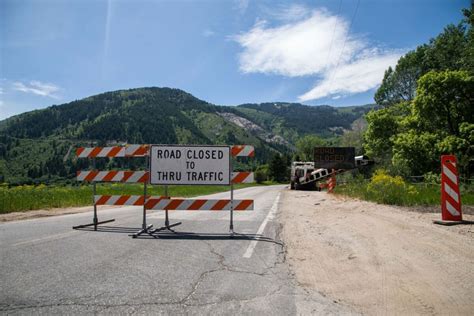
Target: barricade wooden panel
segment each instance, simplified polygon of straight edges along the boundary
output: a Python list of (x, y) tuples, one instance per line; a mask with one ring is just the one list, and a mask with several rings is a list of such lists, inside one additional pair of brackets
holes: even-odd
[[(152, 199), (147, 200), (146, 205), (146, 209), (161, 210), (170, 210), (193, 211), (205, 210), (214, 211), (227, 211), (231, 210), (231, 200), (229, 199), (216, 200), (200, 199)], [(253, 210), (254, 206), (254, 200), (233, 200), (234, 206), (234, 211), (246, 211)]]
[(123, 179), (124, 175), (124, 171), (103, 171), (92, 170), (88, 171), (78, 171), (77, 174), (77, 181), (99, 182), (121, 182)]
[(253, 183), (254, 181), (254, 173), (252, 172), (233, 172), (232, 175), (232, 183), (236, 184), (237, 183)]
[(100, 171), (93, 170), (89, 171), (77, 171), (77, 181), (100, 182), (115, 182), (138, 183), (143, 183), (148, 181), (148, 177), (149, 175), (148, 171)]
[(87, 158), (106, 157), (110, 158), (117, 157), (139, 157), (148, 155), (149, 145), (128, 145), (126, 146), (98, 147), (81, 147), (76, 150), (76, 156), (79, 158)]
[(88, 147), (90, 148), (84, 147), (78, 148), (76, 151), (76, 156), (79, 158), (83, 158), (106, 157), (123, 157), (125, 154), (125, 147), (115, 146), (113, 147)]
[[(130, 205), (139, 206), (144, 205), (144, 201), (145, 199), (143, 195), (95, 195), (94, 200), (96, 205)], [(156, 200), (164, 197), (159, 196), (147, 196), (147, 199), (152, 199)]]
[(237, 157), (254, 157), (254, 146), (250, 145), (235, 145), (231, 147), (231, 152), (232, 156)]
[(124, 171), (124, 176), (122, 182), (131, 183), (143, 183), (148, 182), (149, 176), (149, 172), (147, 171)]

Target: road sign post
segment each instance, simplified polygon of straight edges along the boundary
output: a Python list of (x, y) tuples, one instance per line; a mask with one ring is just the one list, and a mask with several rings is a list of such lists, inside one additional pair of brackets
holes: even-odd
[[(142, 229), (138, 231), (138, 232), (131, 235), (134, 239), (135, 238), (145, 233), (152, 235), (152, 233), (151, 229), (154, 225), (147, 225), (146, 216), (146, 203), (148, 198), (147, 191), (147, 185), (148, 181), (144, 181), (143, 183), (144, 187), (143, 200), (143, 212), (142, 225)], [(148, 171), (149, 167), (149, 156), (145, 156), (145, 162), (146, 168)]]

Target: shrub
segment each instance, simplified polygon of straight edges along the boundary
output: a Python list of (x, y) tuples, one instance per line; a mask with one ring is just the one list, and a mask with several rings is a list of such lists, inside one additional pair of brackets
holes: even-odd
[(370, 182), (367, 187), (367, 194), (369, 199), (379, 203), (403, 205), (408, 204), (410, 197), (415, 195), (418, 193), (415, 187), (406, 183), (400, 176), (390, 176), (385, 170), (379, 169), (373, 175)]
[(260, 184), (267, 180), (267, 174), (263, 171), (265, 170), (256, 170), (255, 173), (255, 179), (256, 183)]
[(441, 174), (439, 173), (429, 172), (424, 175), (424, 180), (423, 182), (427, 184), (440, 184), (441, 182)]
[(255, 175), (255, 179), (256, 183), (260, 184), (264, 182), (269, 180), (269, 167), (267, 164), (263, 164), (263, 165), (258, 166), (254, 173)]

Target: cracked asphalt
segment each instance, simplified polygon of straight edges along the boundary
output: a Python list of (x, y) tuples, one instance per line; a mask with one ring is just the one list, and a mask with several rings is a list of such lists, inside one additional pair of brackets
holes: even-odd
[[(5, 314), (175, 314), (182, 315), (209, 314), (282, 315), (311, 314), (335, 314), (350, 313), (341, 306), (317, 293), (309, 293), (297, 284), (290, 267), (285, 259), (285, 247), (280, 237), (281, 226), (278, 209), (275, 216), (270, 218), (261, 236), (255, 235), (284, 186), (274, 186), (246, 188), (235, 192), (235, 198), (254, 198), (255, 210), (251, 212), (234, 212), (234, 229), (237, 234), (229, 238), (229, 212), (170, 212), (170, 223), (181, 221), (182, 225), (175, 227), (177, 233), (161, 232), (152, 237), (147, 235), (134, 239), (128, 236), (141, 228), (142, 212), (141, 207), (128, 207), (104, 209), (99, 211), (99, 220), (115, 218), (115, 222), (104, 224), (96, 232), (90, 229), (72, 230), (71, 226), (89, 223), (93, 217), (91, 212), (4, 223), (0, 224), (0, 313)], [(152, 211), (147, 217), (148, 224), (158, 227), (164, 223), (164, 211)], [(254, 238), (259, 240), (250, 258), (245, 258), (244, 254)], [(218, 193), (203, 198), (228, 198), (230, 193)]]

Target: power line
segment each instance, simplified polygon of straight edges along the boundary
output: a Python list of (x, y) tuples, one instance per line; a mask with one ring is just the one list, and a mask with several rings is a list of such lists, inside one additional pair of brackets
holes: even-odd
[(360, 0), (358, 0), (353, 16), (344, 40), (342, 49), (338, 59), (338, 61), (334, 70), (331, 77), (329, 86), (331, 86), (333, 80), (337, 72), (340, 62), (342, 56), (346, 45), (347, 39), (348, 37), (354, 21), (357, 14), (360, 3)]
[(337, 16), (339, 15), (341, 8), (342, 4), (342, 0), (340, 0), (338, 10), (336, 14), (332, 36), (329, 50), (327, 56), (326, 60), (326, 64), (330, 63), (329, 62), (329, 59), (333, 44), (335, 33), (335, 32), (337, 25), (337, 20), (338, 22)]

